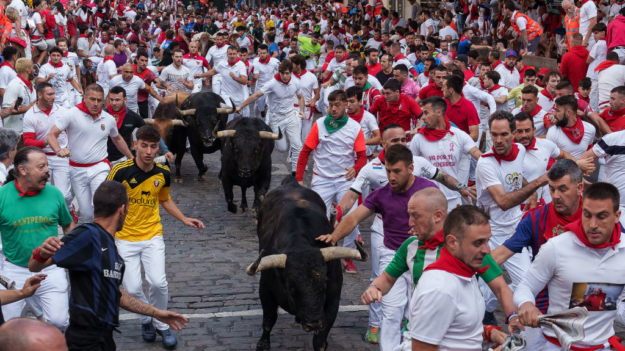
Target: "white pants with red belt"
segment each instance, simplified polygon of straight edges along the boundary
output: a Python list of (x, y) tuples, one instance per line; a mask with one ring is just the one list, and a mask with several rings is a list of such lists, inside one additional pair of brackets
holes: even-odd
[[(116, 247), (126, 266), (123, 281), (124, 289), (133, 296), (145, 303), (153, 306), (162, 310), (167, 310), (168, 292), (168, 284), (166, 279), (165, 266), (165, 244), (162, 236), (156, 236), (148, 240), (135, 242), (116, 239)], [(145, 273), (145, 277), (149, 284), (149, 302), (145, 295), (142, 286), (141, 267), (142, 263)], [(154, 324), (158, 330), (166, 330), (170, 326), (155, 319)], [(146, 316), (140, 316), (143, 325), (151, 322), (153, 318)]]
[[(401, 344), (401, 323), (409, 308), (411, 295), (413, 287), (411, 272), (407, 271), (398, 278), (395, 283), (386, 295), (382, 299), (382, 321), (380, 335), (380, 351), (393, 351)], [(389, 248), (382, 244), (379, 254), (380, 258), (380, 274), (384, 271), (394, 258), (396, 251)]]
[[(2, 306), (2, 313), (6, 321), (11, 319), (21, 317), (24, 301), (34, 311), (41, 311), (43, 314), (43, 321), (52, 325), (63, 331), (69, 326), (69, 308), (68, 285), (65, 270), (54, 265), (44, 269), (38, 273), (47, 274), (46, 279), (42, 281), (40, 286), (32, 297), (26, 298), (27, 299)], [(8, 261), (4, 260), (0, 263), (0, 274), (15, 282), (16, 289), (21, 289), (27, 279), (37, 274), (29, 271), (28, 267), (24, 267), (16, 265)], [(1, 285), (0, 290), (6, 290)]]
[(79, 206), (81, 220), (87, 223), (93, 221), (93, 196), (98, 187), (105, 181), (111, 169), (108, 163), (104, 162), (101, 162), (89, 167), (80, 167), (70, 166), (70, 177), (73, 190)]
[[(527, 348), (530, 351), (561, 351), (564, 349), (560, 346), (554, 345), (554, 344), (546, 340), (542, 333), (538, 333), (540, 334), (537, 339), (532, 346)], [(611, 350), (610, 344), (606, 343), (603, 348), (596, 349), (598, 351), (607, 351)]]
[(67, 206), (71, 213), (71, 211), (73, 196), (71, 191), (70, 176), (70, 172), (69, 159), (65, 158), (61, 158), (55, 155), (47, 155), (49, 169), (51, 174), (51, 178), (53, 185), (61, 191), (65, 200)]
[[(311, 185), (311, 190), (317, 192), (324, 202), (327, 209), (327, 216), (329, 217), (333, 202), (338, 203), (349, 190), (354, 180), (347, 181), (344, 176), (336, 178), (328, 178), (313, 174)], [(343, 247), (356, 248), (354, 241), (357, 240), (360, 233), (357, 226), (349, 235), (344, 238)], [(343, 214), (343, 218), (355, 210), (358, 207), (353, 205), (348, 214)], [(295, 152), (293, 152), (292, 160), (295, 156)]]
[[(302, 149), (301, 126), (301, 116), (298, 110), (294, 108), (290, 112), (283, 114), (274, 113), (270, 111), (267, 112), (266, 117), (269, 121), (269, 126), (272, 130), (272, 132), (278, 134), (280, 129), (283, 135), (282, 140), (275, 140), (275, 148), (281, 152), (286, 152), (290, 145), (291, 155), (292, 172), (296, 172), (299, 155)], [(286, 139), (288, 138), (289, 142), (288, 145)]]
[[(380, 215), (376, 213), (371, 229), (371, 250), (372, 272), (370, 282), (373, 282), (382, 272), (380, 264), (380, 249), (384, 246), (383, 242), (384, 238), (383, 231), (383, 223)], [(369, 326), (380, 328), (382, 321), (382, 303), (376, 302), (369, 305)]]
[(301, 120), (301, 139), (303, 143), (304, 143), (311, 129), (314, 122), (314, 117), (312, 112), (312, 108), (306, 105), (305, 109), (305, 113), (306, 119)]

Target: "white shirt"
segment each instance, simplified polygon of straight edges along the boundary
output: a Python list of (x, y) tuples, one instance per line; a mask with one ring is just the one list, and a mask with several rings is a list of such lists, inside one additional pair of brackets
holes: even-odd
[(620, 206), (621, 210), (625, 210), (625, 154), (621, 152), (625, 147), (625, 131), (619, 131), (606, 135), (594, 145), (592, 150), (597, 157), (601, 158), (605, 157), (606, 177), (605, 182), (612, 184), (617, 187), (621, 195), (620, 200)]
[[(332, 133), (328, 133), (324, 123), (324, 118), (333, 118), (325, 116), (316, 120), (314, 125), (318, 130), (318, 144), (314, 150), (313, 155), (314, 164), (313, 169), (315, 174), (325, 178), (336, 178), (343, 177), (346, 173), (346, 169), (354, 166), (356, 159), (356, 154), (354, 150), (355, 143), (362, 131), (359, 123), (350, 118), (345, 125), (338, 130)], [(309, 137), (313, 136), (312, 132)]]
[[(33, 32), (32, 39), (35, 40), (40, 39), (42, 36), (38, 29), (38, 24), (43, 24), (41, 16), (38, 12), (35, 12), (31, 17), (31, 18), (35, 24)], [(35, 37), (40, 37), (36, 39), (35, 38)], [(17, 0), (15, 1), (19, 1), (21, 0)], [(45, 30), (45, 25), (44, 28)]]
[(620, 11), (625, 5), (625, 4), (618, 5), (620, 4), (616, 3), (615, 3), (610, 6), (609, 15), (608, 17), (614, 17), (618, 16)]
[[(248, 50), (248, 54), (249, 59), (254, 57), (254, 53), (250, 52), (253, 50), (254, 44), (252, 37), (250, 35), (244, 34), (244, 36), (236, 39), (237, 45), (238, 43), (239, 48), (245, 48)], [(251, 47), (252, 49), (249, 48)]]
[[(60, 105), (54, 104), (49, 115), (41, 111), (39, 107), (35, 104), (24, 114), (23, 129), (23, 133), (35, 133), (35, 139), (45, 141), (49, 132), (59, 118), (66, 114), (69, 110), (64, 108)], [(68, 144), (67, 134), (63, 129), (58, 138), (59, 145), (61, 149), (66, 148)], [(42, 150), (46, 153), (55, 153), (50, 146), (47, 146)]]
[[(515, 160), (509, 162), (502, 160), (501, 164), (493, 157), (482, 157), (478, 160), (475, 175), (476, 181), (477, 201), (491, 216), (490, 222), (493, 234), (495, 236), (509, 235), (514, 232), (515, 227), (520, 220), (523, 214), (519, 205), (515, 206), (507, 211), (503, 211), (491, 196), (488, 190), (489, 187), (497, 185), (503, 186), (505, 193), (509, 193), (521, 189), (524, 177), (523, 173), (523, 164), (526, 151), (524, 147), (519, 144), (519, 152)], [(485, 154), (491, 154), (494, 151), (490, 151)]]
[(610, 95), (612, 89), (621, 85), (625, 85), (625, 66), (623, 65), (617, 64), (599, 72), (598, 75), (598, 85), (599, 97), (598, 101), (600, 105), (609, 103)]
[(598, 73), (594, 70), (598, 65), (606, 60), (607, 50), (607, 45), (605, 40), (599, 40), (592, 48), (589, 54), (593, 59), (589, 65), (587, 72), (587, 77), (596, 80), (598, 77)]
[(119, 75), (110, 80), (110, 87), (120, 86), (125, 89), (127, 101), (126, 106), (134, 112), (138, 113), (138, 89), (145, 89), (145, 83), (142, 79), (137, 76), (133, 75), (132, 79), (128, 82), (124, 80), (122, 75)]
[[(623, 278), (625, 274), (625, 242), (621, 241), (615, 248), (597, 249), (590, 248), (583, 244), (575, 234), (569, 231), (546, 241), (541, 248), (514, 294), (514, 304), (519, 307), (526, 302), (535, 303), (535, 296), (547, 285), (549, 292), (549, 305), (547, 313), (556, 313), (570, 308), (571, 303), (577, 304), (586, 298), (597, 288), (601, 288), (614, 302), (623, 300)], [(574, 342), (572, 346), (586, 347), (604, 344), (614, 333), (614, 321), (617, 316), (617, 310), (606, 310), (589, 312), (589, 318), (584, 325), (584, 339), (580, 342)], [(555, 338), (554, 330), (542, 327), (542, 333)]]
[(481, 124), (488, 126), (488, 116), (493, 113), (497, 110), (497, 105), (492, 95), (488, 94), (487, 92), (477, 88), (469, 84), (465, 84), (462, 90), (464, 97), (468, 100), (475, 106), (476, 112), (481, 110), (481, 103), (482, 101), (487, 103), (489, 107), (490, 111), (486, 116), (486, 118), (481, 120)]
[(217, 45), (213, 45), (208, 51), (206, 56), (206, 60), (209, 62), (213, 61), (213, 66), (220, 62), (227, 60), (227, 50), (229, 46), (224, 44), (221, 48), (218, 48)]
[(553, 142), (561, 149), (569, 153), (577, 159), (588, 150), (589, 145), (592, 145), (596, 130), (594, 126), (588, 122), (582, 121), (584, 129), (584, 134), (580, 143), (578, 144), (571, 141), (567, 135), (561, 130), (563, 129), (555, 125), (550, 127), (547, 133), (546, 139)]
[(24, 1), (18, 0), (14, 0), (6, 7), (9, 8), (15, 8), (18, 12), (18, 13), (21, 18), (21, 28), (26, 28), (28, 16), (28, 11), (26, 7), (23, 2)]
[(520, 85), (520, 75), (516, 67), (511, 71), (505, 67), (505, 63), (502, 63), (494, 69), (500, 74), (501, 78), (499, 84), (506, 87), (510, 89), (510, 90), (515, 88)]
[(267, 63), (261, 63), (259, 56), (253, 60), (253, 70), (254, 74), (259, 74), (259, 77), (256, 81), (256, 87), (261, 88), (268, 82), (273, 79), (276, 73), (278, 73), (278, 69), (280, 62), (278, 59), (271, 57)]
[[(82, 60), (78, 57), (76, 53), (71, 52), (67, 52), (67, 57), (63, 56), (62, 58), (62, 62), (67, 65), (69, 66), (72, 71), (74, 76), (77, 76), (77, 70), (80, 65)], [(70, 88), (72, 87), (67, 87)]]
[(3, 66), (1, 67), (0, 68), (0, 89), (4, 89), (6, 90), (8, 85), (10, 81), (17, 77), (17, 75), (14, 69), (8, 66)]
[(59, 129), (67, 131), (68, 141), (68, 146), (71, 153), (70, 160), (80, 164), (88, 164), (98, 162), (107, 158), (107, 145), (108, 137), (117, 137), (118, 133), (116, 121), (112, 116), (103, 110), (95, 121), (92, 116), (87, 114), (75, 107), (74, 107), (58, 118), (55, 124)]
[[(32, 93), (20, 77), (17, 77), (10, 81), (4, 94), (2, 105), (3, 108), (13, 105), (19, 96), (23, 99), (21, 106), (27, 106), (36, 100), (36, 93), (33, 87)], [(3, 120), (3, 124), (4, 128), (12, 129), (19, 134), (22, 133), (23, 125), (23, 114), (19, 114), (15, 115), (12, 115)]]
[(428, 344), (437, 345), (437, 350), (448, 351), (482, 350), (483, 332), (482, 318), (485, 311), (485, 302), (480, 290), (476, 277), (466, 278), (441, 270), (428, 270), (423, 273), (412, 296), (410, 303), (409, 332), (411, 338)]
[(89, 44), (88, 39), (80, 36), (76, 43), (77, 47), (77, 50), (81, 50), (83, 53), (84, 54), (88, 54), (89, 50)]
[[(210, 68), (208, 61), (202, 56), (198, 54), (192, 58), (189, 53), (183, 56), (183, 65), (188, 68), (192, 78), (197, 74), (204, 74), (205, 70), (209, 70)], [(193, 78), (195, 85), (201, 84), (203, 78)]]
[(263, 86), (260, 89), (266, 98), (268, 109), (272, 114), (285, 115), (291, 113), (294, 108), (294, 101), (297, 101), (297, 96), (302, 93), (300, 86), (300, 81), (296, 77), (292, 76), (287, 85), (274, 78), (270, 80)]
[[(460, 159), (470, 152), (468, 151), (475, 147), (475, 143), (467, 133), (451, 125), (451, 133), (447, 133), (442, 139), (435, 141), (429, 141), (420, 133), (416, 134), (408, 146), (414, 156), (422, 156), (437, 168), (457, 179), (459, 178)], [(460, 193), (452, 190), (439, 183), (436, 183), (441, 191), (443, 192), (448, 200), (456, 199), (460, 197)]]
[[(366, 140), (372, 138), (372, 132), (379, 129), (376, 119), (371, 113), (365, 110), (362, 118), (360, 122), (361, 128), (363, 132), (364, 138)], [(366, 145), (367, 151), (367, 156), (371, 156), (378, 145)]]
[[(544, 118), (547, 113), (548, 112), (541, 107), (541, 110), (532, 118), (534, 123), (535, 131), (534, 135), (537, 136), (541, 136), (547, 134), (547, 131), (544, 125)], [(512, 115), (516, 116), (518, 113), (522, 112), (522, 106), (520, 106), (511, 111)]]
[(177, 80), (181, 78), (186, 81), (193, 81), (189, 68), (182, 66), (177, 70), (173, 63), (163, 69), (160, 74), (160, 78), (164, 81), (170, 84), (173, 89), (180, 90), (187, 93), (191, 93), (191, 90)]
[(103, 61), (98, 64), (96, 72), (98, 80), (97, 83), (104, 88), (105, 95), (108, 93), (111, 76), (117, 75), (117, 70), (115, 62), (111, 59), (112, 60)]
[(593, 1), (589, 1), (585, 3), (585, 4), (581, 6), (580, 10), (579, 25), (579, 33), (583, 35), (584, 39), (586, 39), (591, 19), (597, 17), (597, 7)]
[(452, 40), (458, 40), (459, 38), (458, 33), (450, 26), (446, 26), (448, 27), (442, 28), (439, 32), (439, 37), (443, 39), (448, 35), (450, 35)]
[(3, 162), (2, 164), (0, 161), (0, 186), (4, 185), (5, 182), (8, 175), (8, 171), (6, 167)]
[[(526, 150), (523, 166), (523, 175), (527, 182), (530, 182), (537, 179), (545, 173), (550, 159), (551, 158), (557, 159), (562, 151), (551, 141), (546, 139), (534, 138), (536, 142), (534, 148), (538, 150)], [(539, 199), (545, 199), (546, 204), (547, 203), (551, 202), (551, 197), (549, 191), (548, 185), (545, 185), (538, 190)]]
[(538, 100), (537, 105), (541, 106), (542, 110), (546, 113), (550, 113), (550, 112), (554, 106), (555, 102), (555, 92), (554, 95), (554, 99), (550, 100), (547, 96), (542, 93), (544, 92), (542, 91), (547, 92), (546, 88), (538, 92)]
[(50, 74), (55, 73), (54, 77), (47, 82), (53, 86), (55, 93), (55, 103), (59, 104), (63, 104), (68, 98), (68, 80), (75, 78), (71, 68), (67, 65), (61, 63), (61, 67), (54, 67), (49, 62), (40, 67), (39, 72), (38, 78), (47, 78)]
[[(226, 59), (226, 60), (218, 62), (215, 66), (216, 71), (222, 76), (222, 82), (221, 91), (222, 97), (225, 96), (232, 98), (233, 102), (242, 103), (249, 95), (249, 89), (244, 89), (247, 85), (242, 85), (229, 76), (231, 71), (238, 78), (245, 76), (247, 77), (247, 69), (245, 64), (240, 61), (231, 66)], [(225, 102), (229, 99), (224, 98)]]
[(429, 33), (429, 28), (432, 27), (432, 34), (436, 33), (435, 32), (434, 23), (432, 19), (430, 18), (429, 17), (426, 21), (421, 24), (420, 30), (420, 34), (425, 37), (427, 37)]

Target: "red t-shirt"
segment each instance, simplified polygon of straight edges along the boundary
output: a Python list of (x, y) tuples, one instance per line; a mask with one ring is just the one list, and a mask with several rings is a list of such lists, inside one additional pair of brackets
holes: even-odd
[(50, 9), (47, 9), (41, 13), (42, 17), (46, 18), (45, 19), (45, 22), (44, 27), (47, 28), (47, 32), (44, 34), (44, 38), (47, 39), (54, 39), (54, 35), (53, 30), (56, 26), (55, 17), (50, 15)]
[(413, 126), (412, 122), (415, 122), (422, 113), (421, 108), (415, 100), (404, 94), (400, 94), (398, 101), (388, 104), (385, 97), (380, 97), (376, 98), (371, 107), (369, 112), (375, 115), (379, 112), (379, 129), (382, 130), (388, 125), (392, 123), (396, 123), (402, 126), (407, 131), (411, 130)]
[(610, 107), (601, 113), (600, 117), (604, 119), (612, 131), (615, 132), (625, 130), (625, 108), (617, 111), (613, 111)]
[(456, 103), (452, 105), (450, 101), (446, 100), (447, 104), (446, 118), (451, 122), (453, 122), (458, 128), (462, 130), (468, 134), (470, 134), (469, 127), (472, 126), (479, 125), (480, 121), (479, 117), (474, 105), (470, 101), (463, 97), (461, 97)]
[(463, 72), (464, 76), (464, 78), (465, 82), (469, 80), (471, 78), (475, 76), (474, 72), (469, 69), (467, 69), (467, 70)]
[(368, 69), (369, 76), (370, 75), (375, 76), (376, 74), (382, 70), (381, 64), (379, 62), (374, 65), (371, 66), (367, 64), (366, 66)]
[[(137, 68), (135, 64), (134, 67), (134, 75), (140, 78), (145, 82), (146, 86), (150, 86), (152, 83), (157, 77), (150, 69), (146, 68), (143, 72), (139, 73), (137, 72)], [(140, 89), (139, 88), (137, 101), (142, 102), (148, 99), (148, 94), (146, 90), (144, 89)]]
[(432, 96), (438, 96), (443, 97), (444, 95), (441, 88), (440, 88), (434, 83), (430, 83), (430, 84), (426, 86), (419, 91), (419, 99), (422, 101)]

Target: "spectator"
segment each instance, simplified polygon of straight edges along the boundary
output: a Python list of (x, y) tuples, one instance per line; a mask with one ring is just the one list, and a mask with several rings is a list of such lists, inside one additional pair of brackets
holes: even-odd
[(576, 91), (580, 80), (586, 76), (589, 65), (587, 60), (589, 59), (589, 52), (582, 44), (582, 33), (577, 33), (573, 35), (571, 43), (571, 50), (562, 57), (562, 61), (560, 69), (560, 72), (564, 78), (568, 78), (573, 86)]

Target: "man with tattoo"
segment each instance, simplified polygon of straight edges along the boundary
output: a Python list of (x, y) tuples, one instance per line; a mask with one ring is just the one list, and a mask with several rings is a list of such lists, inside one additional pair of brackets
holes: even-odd
[(115, 245), (115, 233), (121, 231), (128, 213), (129, 199), (124, 185), (113, 181), (104, 181), (96, 191), (93, 198), (94, 210), (94, 219), (92, 223), (81, 225), (60, 240), (56, 236), (48, 238), (40, 247), (34, 249), (28, 265), (31, 272), (38, 272), (52, 265), (67, 269), (69, 273), (71, 292), (69, 308), (70, 324), (65, 335), (69, 350), (95, 350), (112, 351), (116, 350), (113, 332), (119, 325), (119, 307), (132, 312), (152, 317), (169, 325), (176, 330), (181, 330), (181, 325), (186, 326), (187, 319), (177, 313), (158, 309), (138, 300), (120, 288), (123, 279), (125, 264)]

